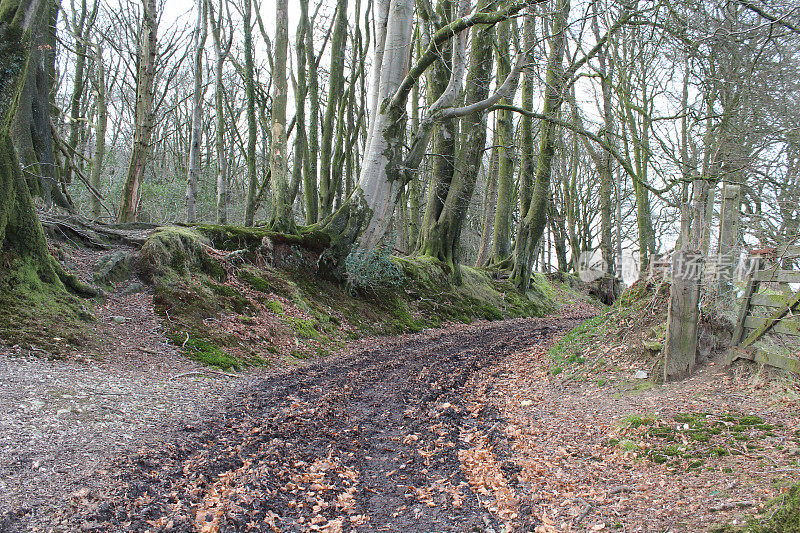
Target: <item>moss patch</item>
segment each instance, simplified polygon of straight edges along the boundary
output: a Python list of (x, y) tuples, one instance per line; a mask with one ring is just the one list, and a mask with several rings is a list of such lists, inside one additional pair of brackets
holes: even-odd
[(84, 344), (88, 338), (85, 332), (85, 326), (95, 320), (89, 308), (91, 303), (69, 294), (58, 280), (48, 283), (41, 281), (38, 269), (32, 261), (23, 260), (11, 252), (4, 252), (0, 257), (3, 266), (0, 270), (0, 338), (12, 345), (17, 344), (28, 347), (32, 345), (41, 348), (56, 357), (66, 354), (70, 346), (79, 346)]
[(748, 518), (745, 525), (738, 526), (728, 525), (711, 530), (715, 533), (800, 533), (800, 484), (792, 487), (786, 492), (770, 501), (766, 508), (761, 516)]
[[(300, 236), (282, 236), (260, 228), (240, 228), (233, 226), (196, 225), (159, 228), (150, 235), (142, 251), (139, 268), (155, 286), (156, 312), (163, 317), (171, 339), (191, 357), (216, 366), (257, 364), (258, 358), (291, 359), (322, 356), (349, 340), (369, 335), (389, 335), (418, 331), (450, 321), (467, 323), (477, 319), (493, 320), (512, 317), (541, 316), (554, 309), (554, 289), (544, 277), (536, 275), (532, 289), (527, 296), (520, 295), (509, 283), (494, 280), (483, 270), (462, 267), (462, 284), (452, 284), (439, 263), (429, 259), (391, 258), (403, 274), (403, 285), (389, 290), (372, 290), (352, 295), (344, 286), (326, 280), (317, 275), (313, 252), (322, 242), (314, 231), (301, 231)], [(205, 340), (209, 345), (198, 345), (194, 339)]]
[(225, 281), (227, 274), (221, 263), (209, 253), (210, 241), (201, 234), (189, 228), (175, 226), (159, 228), (150, 235), (141, 250), (137, 267), (139, 274), (146, 282), (169, 282), (184, 278), (193, 273), (202, 273), (218, 281)]
[[(695, 463), (721, 459), (731, 455), (742, 455), (742, 450), (739, 437), (746, 433), (747, 439), (756, 441), (773, 436), (770, 431), (759, 429), (758, 424), (742, 425), (740, 420), (754, 421), (754, 415), (714, 414), (702, 412), (676, 413), (670, 420), (657, 420), (649, 415), (630, 414), (620, 421), (620, 437), (640, 442), (640, 455), (658, 464), (665, 464), (674, 469), (692, 469), (699, 468)], [(758, 450), (760, 446), (747, 442), (747, 449)]]
[(184, 345), (185, 352), (190, 358), (207, 365), (217, 367), (225, 370), (232, 369), (241, 369), (242, 363), (212, 343), (201, 339), (189, 339)]

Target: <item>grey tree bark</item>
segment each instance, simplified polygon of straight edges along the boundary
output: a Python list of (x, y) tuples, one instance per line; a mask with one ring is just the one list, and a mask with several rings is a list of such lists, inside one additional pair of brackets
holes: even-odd
[(198, 183), (200, 172), (202, 139), (203, 135), (203, 111), (205, 88), (203, 81), (203, 62), (204, 48), (207, 37), (207, 0), (198, 0), (196, 6), (198, 12), (195, 33), (193, 65), (193, 77), (194, 87), (192, 101), (191, 134), (190, 140), (188, 172), (187, 179), (187, 200), (186, 204), (187, 210), (186, 221), (191, 224), (197, 221), (196, 207)]

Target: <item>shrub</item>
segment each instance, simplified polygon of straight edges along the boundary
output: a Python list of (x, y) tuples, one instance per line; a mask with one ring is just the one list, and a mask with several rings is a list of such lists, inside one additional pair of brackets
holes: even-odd
[(392, 260), (392, 248), (391, 243), (393, 239), (383, 239), (373, 250), (356, 250), (346, 257), (345, 264), (348, 284), (352, 289), (377, 291), (382, 288), (390, 288), (400, 286), (404, 279), (401, 269)]

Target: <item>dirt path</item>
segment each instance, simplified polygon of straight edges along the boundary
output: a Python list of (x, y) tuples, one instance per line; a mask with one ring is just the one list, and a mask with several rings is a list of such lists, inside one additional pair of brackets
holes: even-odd
[[(0, 531), (136, 531), (140, 532), (321, 531), (495, 532), (507, 531), (702, 531), (715, 524), (758, 509), (789, 483), (800, 469), (798, 390), (779, 392), (715, 365), (702, 367), (696, 376), (682, 383), (633, 389), (627, 384), (569, 380), (548, 374), (547, 346), (578, 322), (580, 310), (547, 319), (522, 319), (459, 326), (392, 338), (369, 338), (352, 344), (344, 353), (315, 365), (236, 383), (193, 376), (176, 380), (171, 377), (198, 369), (167, 350), (150, 354), (144, 367), (56, 362), (17, 357), (0, 359), (0, 403), (5, 408), (0, 452), (11, 458), (2, 473), (4, 515), (0, 515)], [(695, 427), (667, 442), (653, 436), (650, 429), (675, 427), (675, 415), (704, 413), (698, 422), (709, 427), (731, 415), (757, 417), (763, 423), (732, 434), (730, 421), (709, 443), (692, 441)], [(147, 334), (156, 337), (146, 314), (136, 319), (139, 333), (122, 340), (114, 353), (121, 358)], [(652, 462), (645, 453), (677, 447), (684, 453), (665, 464)], [(729, 451), (719, 456), (707, 453), (724, 436)], [(32, 393), (52, 385), (52, 398), (43, 403)], [(624, 421), (651, 418), (639, 428)], [(119, 301), (105, 312), (119, 312)]]
[(79, 515), (67, 514), (62, 521), (62, 531), (80, 521), (86, 529), (125, 531), (248, 531), (270, 531), (341, 531), (499, 531), (499, 521), (478, 501), (460, 467), (459, 453), (471, 447), (463, 436), (474, 431), (491, 432), (501, 422), (495, 408), (471, 413), (463, 405), (463, 385), (477, 371), (577, 323), (573, 320), (522, 319), (465, 326), (391, 339), (372, 339), (372, 345), (333, 361), (263, 380), (242, 397), (242, 401), (173, 443), (115, 463), (108, 474), (114, 481), (105, 496), (84, 492), (76, 503)]

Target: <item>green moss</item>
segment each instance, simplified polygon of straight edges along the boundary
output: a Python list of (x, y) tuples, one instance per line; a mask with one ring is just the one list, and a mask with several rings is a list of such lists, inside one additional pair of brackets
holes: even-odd
[(205, 274), (218, 281), (225, 281), (227, 274), (222, 264), (208, 253), (209, 241), (201, 234), (189, 228), (176, 226), (157, 228), (148, 238), (141, 250), (138, 265), (139, 274), (146, 282), (154, 282), (162, 279), (168, 282), (186, 278), (192, 272)]
[(717, 446), (711, 449), (710, 454), (714, 456), (721, 457), (725, 456), (730, 455), (730, 453), (727, 448)]
[(652, 453), (647, 456), (651, 459), (650, 460), (657, 464), (662, 464), (666, 463), (669, 459), (666, 455), (664, 455), (656, 453)]
[(95, 319), (89, 308), (91, 304), (69, 293), (57, 278), (53, 278), (51, 282), (42, 281), (41, 268), (31, 258), (22, 259), (16, 254), (10, 252), (0, 253), (0, 261), (4, 266), (0, 271), (0, 338), (10, 344), (19, 344), (26, 347), (32, 345), (39, 347), (57, 357), (63, 354), (69, 345), (76, 346), (85, 344), (89, 338), (85, 327)]
[(266, 300), (262, 302), (265, 307), (274, 313), (280, 315), (284, 313), (284, 307), (282, 303), (276, 300)]
[(192, 226), (197, 232), (208, 238), (213, 246), (218, 249), (228, 251), (234, 251), (246, 249), (253, 249), (261, 245), (264, 237), (268, 237), (271, 232), (263, 228), (226, 225), (197, 224)]
[(552, 362), (558, 366), (562, 366), (578, 362), (582, 364), (586, 360), (580, 356), (585, 346), (591, 344), (592, 340), (600, 334), (600, 329), (605, 323), (608, 317), (604, 315), (600, 315), (586, 320), (571, 330), (565, 335), (548, 350), (548, 354)]
[(327, 357), (331, 355), (332, 351), (326, 348), (318, 347), (316, 349), (316, 356), (319, 357)]
[(255, 274), (249, 270), (241, 269), (236, 274), (237, 278), (244, 282), (256, 290), (261, 292), (268, 293), (274, 292), (273, 287), (267, 280)]
[(800, 485), (795, 485), (788, 491), (770, 501), (762, 516), (748, 518), (745, 525), (738, 526), (728, 525), (711, 530), (715, 533), (800, 533)]
[(743, 426), (756, 426), (764, 424), (763, 419), (757, 416), (753, 415), (745, 415), (740, 418), (739, 424)]
[(645, 415), (632, 414), (623, 418), (620, 423), (624, 427), (633, 428), (637, 428), (643, 425), (651, 425), (655, 423), (655, 421), (653, 417)]
[(306, 359), (310, 357), (310, 353), (307, 352), (302, 350), (297, 349), (290, 351), (290, 355), (292, 358), (299, 359)]
[(293, 329), (297, 336), (301, 338), (312, 339), (320, 339), (320, 333), (315, 327), (317, 323), (316, 321), (291, 317), (285, 317), (284, 320), (287, 325), (292, 329)]
[(705, 426), (707, 413), (679, 413), (674, 416), (674, 421), (681, 423), (688, 423), (692, 427), (696, 427)]
[(200, 339), (189, 338), (184, 344), (183, 348), (188, 357), (203, 364), (220, 368), (225, 370), (232, 369), (241, 369), (241, 362), (236, 359), (225, 352), (213, 343)]
[(676, 431), (669, 427), (661, 426), (657, 426), (648, 430), (647, 433), (650, 437), (660, 438), (666, 440), (671, 441), (675, 440), (675, 435)]
[[(208, 320), (230, 312), (241, 315), (251, 314), (258, 308), (280, 315), (286, 327), (269, 329), (269, 339), (289, 332), (298, 338), (315, 341), (304, 352), (327, 351), (347, 340), (369, 335), (415, 332), (450, 321), (470, 322), (476, 319), (493, 320), (508, 317), (542, 315), (555, 307), (552, 297), (553, 289), (544, 277), (536, 276), (533, 289), (525, 298), (506, 283), (492, 280), (484, 271), (464, 267), (461, 285), (453, 285), (442, 273), (441, 264), (427, 259), (391, 259), (403, 272), (404, 283), (401, 288), (388, 291), (371, 291), (367, 294), (350, 295), (343, 286), (320, 278), (314, 270), (301, 265), (295, 268), (266, 266), (270, 262), (258, 260), (261, 254), (267, 254), (272, 247), (261, 244), (285, 245), (313, 249), (314, 230), (302, 231), (299, 237), (277, 235), (261, 228), (238, 228), (234, 226), (197, 225), (192, 227), (159, 228), (148, 239), (143, 270), (152, 272), (157, 313), (165, 318), (164, 323), (180, 346), (188, 331), (192, 339), (205, 339), (216, 346), (239, 345), (236, 338), (229, 338)], [(219, 249), (242, 251), (236, 255), (236, 261), (216, 264), (232, 279), (221, 283), (213, 266), (219, 254), (209, 253), (209, 245)], [(261, 293), (251, 302), (237, 290), (238, 282)], [(253, 358), (258, 356), (258, 350), (268, 353), (269, 347), (250, 343)], [(288, 317), (290, 308), (309, 315), (310, 319)], [(268, 298), (268, 294), (280, 295), (282, 301)]]
[(710, 435), (705, 431), (699, 430), (701, 431), (693, 431), (687, 432), (689, 438), (695, 441), (704, 443), (710, 441)]

